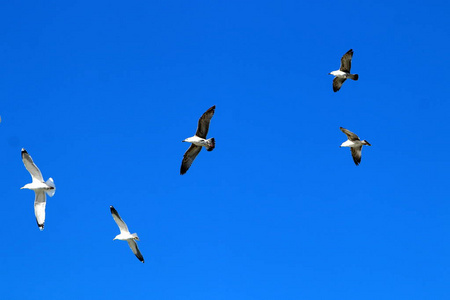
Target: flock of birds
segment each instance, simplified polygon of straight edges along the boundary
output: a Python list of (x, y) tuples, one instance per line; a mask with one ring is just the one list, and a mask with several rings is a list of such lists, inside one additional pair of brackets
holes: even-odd
[[(26, 150), (22, 148), (21, 153), (22, 159), (25, 166), (32, 178), (32, 182), (25, 185), (20, 189), (29, 189), (35, 191), (35, 198), (34, 207), (37, 224), (41, 232), (44, 228), (46, 200), (46, 195), (52, 197), (55, 193), (56, 187), (52, 177), (45, 181), (40, 170)], [(182, 142), (192, 143), (184, 155), (180, 170), (181, 175), (186, 173), (204, 146), (207, 151), (212, 151), (215, 147), (215, 139), (211, 138), (207, 139), (210, 123), (215, 111), (215, 106), (212, 106), (199, 118), (197, 130), (194, 136), (187, 138)], [(110, 205), (110, 210), (113, 218), (121, 231), (114, 239), (127, 241), (129, 246), (138, 259), (142, 262), (145, 262), (136, 242), (139, 238), (136, 233), (131, 234), (126, 224), (122, 219), (114, 207)], [(354, 80), (358, 80), (358, 75), (350, 73), (353, 50), (351, 49), (341, 57), (340, 69), (329, 73), (335, 76), (333, 80), (333, 90), (337, 93), (347, 78)], [(339, 147), (350, 147), (351, 153), (355, 164), (359, 165), (361, 161), (361, 153), (363, 145), (371, 146), (371, 144), (365, 140), (360, 140), (358, 136), (352, 132), (340, 126), (340, 130), (349, 138)]]

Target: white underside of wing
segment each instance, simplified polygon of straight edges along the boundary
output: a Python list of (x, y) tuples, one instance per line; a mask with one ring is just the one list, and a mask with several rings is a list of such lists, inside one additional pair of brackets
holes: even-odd
[(45, 221), (45, 216), (46, 198), (45, 191), (43, 190), (35, 190), (35, 198), (34, 207), (36, 220), (38, 225), (41, 230), (43, 230)]

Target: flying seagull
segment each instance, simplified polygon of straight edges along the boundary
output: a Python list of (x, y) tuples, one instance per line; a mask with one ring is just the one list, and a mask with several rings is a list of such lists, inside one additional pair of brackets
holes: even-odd
[(215, 110), (215, 104), (205, 112), (198, 121), (198, 125), (196, 133), (194, 136), (183, 140), (183, 142), (188, 142), (192, 143), (191, 145), (185, 153), (183, 157), (180, 173), (181, 175), (185, 174), (192, 164), (196, 157), (204, 146), (207, 151), (212, 151), (215, 147), (215, 138), (206, 139), (211, 119), (213, 117)]
[(143, 263), (144, 263), (144, 259), (139, 249), (135, 240), (139, 240), (139, 238), (136, 233), (130, 234), (130, 233), (127, 226), (123, 220), (121, 218), (116, 210), (113, 206), (110, 206), (111, 213), (113, 218), (117, 224), (120, 230), (120, 234), (116, 236), (113, 240), (125, 240), (127, 241), (129, 246), (137, 258)]
[(41, 173), (38, 167), (34, 163), (31, 157), (26, 150), (22, 147), (21, 153), (22, 159), (25, 167), (31, 175), (32, 179), (32, 183), (28, 183), (20, 189), (29, 189), (35, 191), (35, 200), (34, 205), (35, 215), (38, 226), (41, 231), (44, 229), (45, 217), (46, 198), (46, 194), (51, 197), (54, 195), (56, 188), (54, 182), (52, 178), (49, 178), (45, 183)]
[(359, 165), (361, 161), (361, 156), (362, 146), (364, 145), (371, 146), (371, 144), (365, 140), (361, 141), (357, 135), (350, 131), (340, 126), (340, 130), (348, 137), (348, 140), (343, 143), (342, 143), (340, 147), (350, 147), (352, 156), (355, 164)]
[(352, 55), (353, 57), (353, 51), (351, 48), (349, 51), (342, 56), (341, 60), (340, 69), (329, 73), (330, 75), (334, 75), (335, 77), (333, 80), (333, 91), (335, 92), (339, 91), (340, 88), (347, 78), (349, 78), (356, 81), (359, 77), (358, 74), (350, 74)]

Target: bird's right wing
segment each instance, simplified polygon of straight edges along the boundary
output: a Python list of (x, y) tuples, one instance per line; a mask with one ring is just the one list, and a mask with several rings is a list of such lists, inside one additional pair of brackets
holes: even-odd
[(185, 174), (192, 164), (196, 157), (198, 155), (202, 148), (201, 146), (197, 146), (193, 144), (191, 144), (191, 145), (185, 153), (183, 157), (182, 164), (180, 169), (180, 173), (181, 175)]
[(112, 216), (119, 228), (121, 233), (124, 232), (129, 232), (128, 228), (126, 224), (121, 218), (116, 210), (113, 206), (110, 206), (110, 209)]
[(45, 218), (46, 196), (44, 190), (38, 190), (36, 191), (35, 192), (35, 199), (34, 206), (36, 221), (41, 232), (44, 228)]
[(333, 80), (333, 91), (335, 92), (339, 91), (344, 82), (345, 82), (346, 78), (336, 77)]
[(340, 127), (340, 129), (348, 138), (348, 140), (353, 141), (355, 141), (360, 140), (358, 136), (352, 132), (342, 127)]
[(128, 239), (127, 241), (129, 246), (133, 252), (140, 261), (144, 263), (144, 259), (138, 247), (136, 241), (132, 239)]
[(359, 165), (361, 161), (362, 151), (362, 146), (358, 147), (351, 147), (351, 153), (355, 164), (358, 165)]
[(30, 174), (32, 178), (33, 181), (37, 180), (41, 182), (44, 182), (43, 177), (39, 169), (34, 163), (31, 157), (26, 150), (22, 148), (21, 154), (23, 162), (26, 168)]
[(352, 56), (353, 56), (353, 51), (351, 48), (349, 51), (342, 56), (341, 61), (340, 70), (344, 72), (350, 73)]
[(209, 128), (210, 122), (214, 114), (215, 110), (215, 105), (214, 105), (205, 112), (201, 117), (198, 122), (198, 128), (197, 126), (196, 136), (206, 139)]

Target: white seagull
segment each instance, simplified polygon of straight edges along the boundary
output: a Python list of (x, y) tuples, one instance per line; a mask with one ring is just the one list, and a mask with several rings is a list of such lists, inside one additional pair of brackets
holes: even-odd
[(38, 226), (41, 231), (44, 229), (45, 218), (46, 196), (47, 193), (51, 198), (54, 194), (56, 189), (54, 182), (52, 178), (49, 178), (45, 183), (41, 173), (38, 167), (34, 163), (31, 157), (26, 150), (22, 147), (21, 153), (22, 159), (25, 166), (28, 171), (31, 175), (32, 179), (32, 183), (28, 183), (20, 189), (29, 189), (35, 191), (35, 200), (34, 205), (35, 215)]
[(356, 81), (359, 77), (358, 74), (350, 74), (352, 55), (353, 57), (353, 51), (351, 48), (349, 51), (342, 56), (341, 60), (340, 69), (329, 73), (330, 75), (334, 75), (335, 77), (333, 81), (333, 91), (335, 92), (339, 91), (340, 88), (347, 78), (349, 78)]
[(144, 263), (144, 259), (139, 249), (135, 240), (139, 240), (139, 238), (136, 233), (130, 234), (130, 233), (126, 224), (121, 218), (118, 213), (113, 206), (110, 206), (111, 213), (113, 218), (117, 224), (120, 230), (120, 234), (116, 236), (113, 240), (125, 240), (127, 241), (129, 246), (137, 258), (143, 263)]
[(371, 144), (365, 140), (361, 141), (357, 135), (350, 131), (340, 126), (340, 130), (348, 137), (348, 140), (343, 143), (342, 143), (340, 147), (350, 147), (352, 156), (355, 164), (359, 165), (361, 161), (361, 156), (362, 146), (364, 145), (371, 146)]
[(215, 147), (215, 138), (206, 139), (211, 119), (213, 117), (215, 110), (215, 104), (205, 112), (198, 121), (198, 125), (196, 133), (194, 136), (183, 140), (183, 142), (188, 142), (192, 143), (191, 145), (185, 153), (183, 157), (180, 173), (181, 175), (185, 174), (192, 164), (196, 157), (204, 146), (207, 151), (212, 151)]

